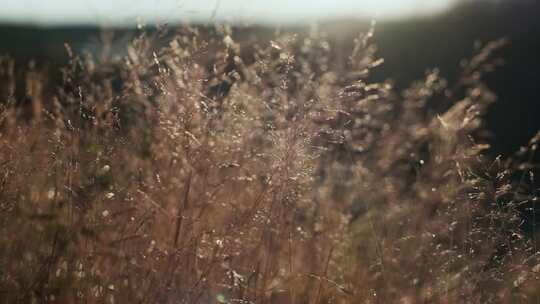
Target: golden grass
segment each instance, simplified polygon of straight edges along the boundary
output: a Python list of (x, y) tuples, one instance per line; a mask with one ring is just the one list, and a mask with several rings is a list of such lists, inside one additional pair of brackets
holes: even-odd
[[(474, 142), (482, 128), (482, 117), (495, 97), (482, 81), (482, 74), (493, 69), (498, 61), (491, 60), (504, 41), (489, 43), (464, 65), (461, 80), (450, 86), (435, 69), (404, 92), (396, 92), (389, 83), (368, 83), (369, 70), (382, 63), (370, 42), (371, 32), (359, 37), (344, 69), (334, 63), (330, 44), (319, 33), (303, 38), (288, 34), (251, 47), (247, 57), (230, 29), (218, 27), (215, 34), (199, 36), (196, 29), (184, 28), (163, 47), (157, 47), (152, 36), (142, 34), (127, 46), (127, 55), (121, 58), (78, 56), (68, 48), (72, 61), (63, 70), (63, 84), (53, 85), (39, 69), (20, 70), (6, 57), (0, 61), (0, 302), (43, 303), (495, 303), (539, 302), (536, 236), (523, 226), (536, 223), (526, 216), (534, 213), (534, 166), (528, 163), (538, 146), (536, 137), (515, 156), (491, 160), (485, 154), (486, 144)], [(23, 89), (26, 101), (14, 98)], [(14, 79), (25, 74), (22, 86)]]

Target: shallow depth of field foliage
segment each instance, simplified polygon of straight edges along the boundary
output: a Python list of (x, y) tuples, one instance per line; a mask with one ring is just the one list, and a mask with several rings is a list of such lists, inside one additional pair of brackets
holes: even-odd
[(533, 159), (540, 135), (513, 155), (494, 158), (487, 156), (482, 118), (496, 97), (485, 85), (482, 78), (500, 63), (496, 53), (506, 41), (488, 42), (462, 64), (462, 74), (457, 83), (448, 83), (435, 68), (403, 92), (396, 92), (391, 83), (369, 83), (369, 72), (382, 63), (370, 42), (371, 32), (359, 36), (346, 58), (338, 58), (323, 33), (305, 35), (279, 34), (271, 41), (244, 45), (237, 42), (233, 30), (219, 26), (202, 35), (196, 28), (182, 27), (174, 37), (142, 33), (126, 47), (126, 56), (110, 55), (105, 41), (100, 54), (76, 53), (66, 44), (71, 63), (61, 70), (62, 82), (56, 85), (40, 67), (15, 65), (7, 56), (0, 58), (0, 303), (535, 303), (540, 300), (540, 264), (535, 233), (536, 197)]

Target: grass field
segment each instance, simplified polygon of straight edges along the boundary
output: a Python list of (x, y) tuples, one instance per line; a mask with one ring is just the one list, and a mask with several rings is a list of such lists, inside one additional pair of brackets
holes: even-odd
[(0, 58), (0, 303), (535, 303), (540, 302), (538, 242), (536, 238), (537, 165), (533, 163), (540, 134), (514, 154), (493, 158), (485, 153), (490, 143), (482, 141), (484, 116), (497, 96), (484, 84), (484, 75), (494, 72), (501, 62), (498, 54), (507, 41), (497, 40), (478, 47), (476, 54), (462, 63), (460, 79), (450, 84), (436, 68), (403, 91), (397, 91), (390, 82), (372, 83), (367, 79), (372, 69), (384, 63), (371, 42), (373, 32), (360, 34), (346, 54), (337, 58), (325, 34), (316, 31), (304, 37), (286, 32), (247, 46), (236, 42), (234, 31), (221, 25), (201, 36), (197, 28), (181, 27), (174, 36), (141, 32), (126, 47), (126, 57), (109, 55), (105, 38), (101, 54), (77, 53), (65, 46), (71, 62), (61, 70), (62, 81), (52, 81), (48, 71), (32, 65), (15, 65), (9, 57)]

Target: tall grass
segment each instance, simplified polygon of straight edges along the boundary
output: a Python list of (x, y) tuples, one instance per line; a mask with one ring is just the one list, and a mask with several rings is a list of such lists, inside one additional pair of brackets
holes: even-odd
[(19, 68), (6, 56), (0, 62), (0, 303), (262, 303), (510, 303), (539, 301), (537, 242), (535, 236), (535, 165), (531, 164), (539, 135), (514, 156), (490, 159), (485, 152), (489, 145), (481, 140), (483, 115), (495, 98), (481, 78), (498, 64), (496, 53), (506, 41), (489, 42), (464, 64), (460, 81), (449, 85), (436, 69), (401, 93), (389, 83), (368, 83), (369, 71), (382, 63), (370, 41), (372, 31), (359, 36), (347, 59), (337, 58), (323, 33), (313, 33), (305, 37), (288, 34), (255, 45), (238, 44), (231, 29), (222, 26), (201, 36), (195, 28), (184, 27), (164, 45), (155, 42), (163, 37), (142, 33), (126, 47), (126, 56), (100, 55), (76, 54), (68, 47), (71, 63), (62, 69), (62, 82), (57, 85), (38, 67)]

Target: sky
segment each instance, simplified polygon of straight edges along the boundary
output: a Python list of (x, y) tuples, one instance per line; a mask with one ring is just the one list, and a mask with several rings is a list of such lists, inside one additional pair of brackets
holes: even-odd
[(291, 24), (338, 18), (355, 18), (386, 19), (407, 17), (418, 15), (434, 14), (443, 11), (452, 5), (456, 0), (0, 0), (0, 23), (34, 24), (41, 25), (97, 25), (108, 26), (158, 22), (162, 23), (223, 21), (252, 24)]

